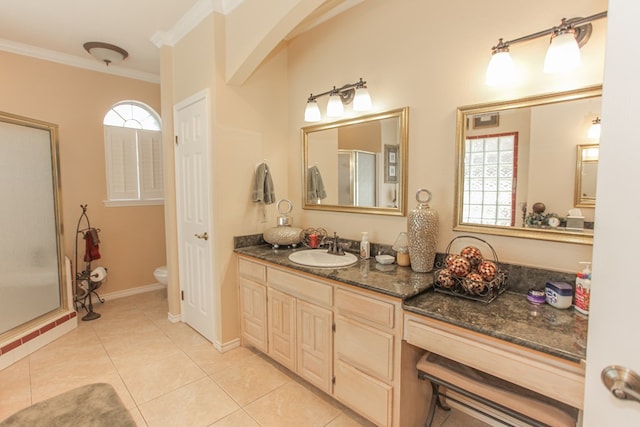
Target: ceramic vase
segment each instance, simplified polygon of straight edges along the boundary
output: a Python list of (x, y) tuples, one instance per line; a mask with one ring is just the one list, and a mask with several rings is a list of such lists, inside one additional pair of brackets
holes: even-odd
[[(429, 207), (428, 203), (431, 199), (431, 192), (425, 189), (421, 189), (416, 192), (417, 207), (409, 212), (407, 220), (407, 232), (409, 239), (409, 253), (412, 270), (416, 272), (429, 272), (433, 270), (435, 261), (439, 219), (437, 212)], [(423, 198), (425, 194), (427, 198)]]

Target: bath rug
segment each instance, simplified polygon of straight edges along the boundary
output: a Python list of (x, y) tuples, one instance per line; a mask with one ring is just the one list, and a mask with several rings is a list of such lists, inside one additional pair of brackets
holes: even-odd
[(72, 426), (95, 427), (137, 427), (135, 422), (112, 386), (105, 383), (97, 383), (83, 386), (35, 404), (16, 413), (0, 422), (0, 427), (63, 427)]

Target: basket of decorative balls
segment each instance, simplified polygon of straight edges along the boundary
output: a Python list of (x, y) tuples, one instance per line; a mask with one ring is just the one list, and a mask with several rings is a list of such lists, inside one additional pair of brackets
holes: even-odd
[[(434, 287), (435, 291), (488, 303), (492, 301), (507, 288), (507, 272), (500, 268), (496, 252), (488, 242), (473, 236), (460, 236), (455, 238), (448, 244), (445, 257), (443, 262), (436, 263), (436, 269), (434, 273)], [(470, 238), (482, 243), (491, 253), (491, 258), (485, 258), (480, 248), (468, 242)], [(458, 253), (451, 247), (461, 247)]]

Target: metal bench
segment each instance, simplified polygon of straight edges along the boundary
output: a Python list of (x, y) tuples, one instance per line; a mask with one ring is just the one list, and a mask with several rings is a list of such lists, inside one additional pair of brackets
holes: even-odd
[(570, 406), (547, 397), (520, 386), (433, 353), (426, 353), (417, 363), (418, 375), (420, 379), (431, 381), (432, 393), (429, 411), (424, 427), (430, 427), (434, 418), (436, 407), (446, 410), (451, 409), (441, 401), (442, 397), (468, 407), (502, 423), (506, 422), (504, 418), (499, 418), (492, 414), (446, 394), (446, 389), (453, 391), (463, 396), (532, 426), (541, 427), (575, 427), (577, 422), (578, 410)]

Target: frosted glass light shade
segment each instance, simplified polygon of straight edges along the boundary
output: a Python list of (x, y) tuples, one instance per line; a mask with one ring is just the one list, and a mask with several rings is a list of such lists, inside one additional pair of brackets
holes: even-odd
[(580, 64), (580, 52), (579, 47), (573, 32), (568, 32), (553, 37), (545, 57), (544, 68), (544, 73), (557, 73), (569, 71), (577, 68)]
[(485, 83), (490, 86), (505, 86), (513, 83), (515, 79), (515, 70), (509, 51), (505, 50), (505, 51), (496, 52), (492, 56), (486, 72)]
[(588, 138), (591, 139), (595, 140), (599, 140), (601, 135), (601, 124), (600, 120), (594, 120), (594, 121), (590, 128), (589, 129), (588, 134)]
[(344, 113), (344, 108), (339, 94), (331, 94), (327, 105), (327, 109), (326, 113), (328, 117), (341, 117)]
[(372, 103), (367, 87), (360, 87), (355, 90), (355, 94), (353, 102), (353, 111), (368, 111), (372, 108)]
[(306, 106), (304, 118), (305, 122), (316, 122), (321, 120), (321, 113), (317, 103), (314, 99), (313, 101), (308, 101)]

